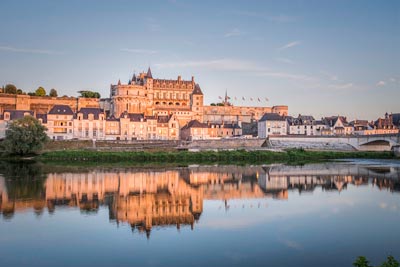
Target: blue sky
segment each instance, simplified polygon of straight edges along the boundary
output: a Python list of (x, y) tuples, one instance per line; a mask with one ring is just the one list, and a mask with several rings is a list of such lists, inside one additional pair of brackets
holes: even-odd
[[(99, 91), (103, 97), (108, 97), (110, 84), (118, 81), (127, 82), (134, 72), (145, 70), (151, 66), (154, 77), (172, 79), (179, 75), (188, 80), (193, 75), (205, 94), (205, 104), (215, 102), (227, 91), (237, 105), (289, 105), (290, 114), (312, 114), (317, 118), (328, 115), (342, 114), (352, 118), (375, 119), (387, 112), (400, 112), (400, 1), (294, 1), (167, 1), (14, 1), (1, 0), (0, 5), (1, 15), (0, 32), (0, 84), (13, 83), (25, 91), (33, 91), (39, 86), (57, 89), (61, 95), (77, 95), (77, 91), (84, 89)], [(263, 102), (249, 101), (250, 97), (261, 98)]]

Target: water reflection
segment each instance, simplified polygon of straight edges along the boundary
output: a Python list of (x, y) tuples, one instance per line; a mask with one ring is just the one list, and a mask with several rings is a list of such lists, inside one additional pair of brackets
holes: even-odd
[(83, 172), (52, 172), (43, 174), (41, 167), (35, 164), (1, 164), (0, 169), (0, 210), (4, 219), (9, 220), (17, 213), (32, 210), (39, 216), (47, 207), (48, 213), (54, 213), (60, 207), (79, 208), (82, 213), (96, 213), (101, 205), (108, 207), (110, 220), (119, 223), (129, 224), (133, 229), (148, 236), (154, 226), (189, 226), (193, 229), (195, 223), (199, 221), (202, 213), (204, 200), (222, 200), (227, 210), (230, 200), (239, 199), (272, 198), (290, 201), (290, 194), (294, 192), (312, 192), (318, 187), (325, 191), (344, 191), (349, 184), (360, 186), (370, 184), (382, 190), (400, 192), (400, 174), (398, 165), (390, 165), (384, 166), (368, 164), (327, 163), (301, 166), (274, 165), (245, 167), (235, 166), (191, 166), (186, 168), (166, 169), (95, 169)]

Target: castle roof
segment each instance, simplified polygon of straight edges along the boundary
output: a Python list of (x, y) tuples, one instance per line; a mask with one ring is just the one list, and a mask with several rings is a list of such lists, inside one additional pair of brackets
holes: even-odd
[(152, 75), (150, 67), (149, 66), (146, 76), (148, 78), (153, 78)]
[(71, 106), (65, 105), (54, 105), (52, 109), (48, 112), (48, 114), (53, 115), (75, 115), (70, 107)]
[(193, 94), (196, 95), (203, 95), (202, 91), (199, 85), (200, 84), (195, 84), (195, 89), (194, 87)]

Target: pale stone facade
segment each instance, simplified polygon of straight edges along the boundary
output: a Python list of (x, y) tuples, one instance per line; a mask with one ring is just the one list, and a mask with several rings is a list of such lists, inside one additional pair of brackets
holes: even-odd
[(266, 138), (271, 135), (287, 135), (287, 131), (288, 127), (286, 118), (276, 113), (267, 113), (263, 115), (263, 116), (258, 122), (258, 137), (261, 138)]

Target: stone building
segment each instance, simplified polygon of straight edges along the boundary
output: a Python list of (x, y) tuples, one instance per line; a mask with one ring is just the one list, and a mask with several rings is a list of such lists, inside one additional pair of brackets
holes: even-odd
[(262, 117), (258, 122), (258, 137), (261, 138), (266, 138), (271, 135), (287, 135), (287, 127), (288, 127), (286, 118), (276, 113), (267, 113), (262, 116)]
[(146, 73), (134, 74), (127, 84), (122, 84), (120, 80), (116, 85), (111, 85), (110, 90), (110, 99), (102, 99), (101, 105), (105, 107), (110, 107), (109, 114), (115, 117), (118, 117), (125, 112), (130, 113), (141, 113), (147, 116), (167, 116), (175, 114), (182, 125), (194, 118), (202, 119), (203, 111), (203, 94), (199, 85), (195, 83), (193, 76), (190, 81), (182, 80), (180, 75), (176, 80), (154, 79), (150, 67)]

